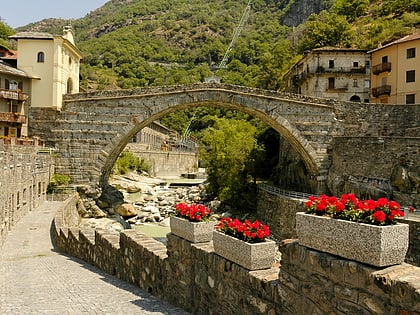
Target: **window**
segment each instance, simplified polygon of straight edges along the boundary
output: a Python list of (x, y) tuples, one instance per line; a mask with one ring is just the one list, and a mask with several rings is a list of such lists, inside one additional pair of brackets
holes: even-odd
[(37, 57), (37, 62), (40, 63), (44, 63), (44, 59), (45, 55), (44, 57), (44, 52), (38, 52)]
[(364, 79), (364, 87), (366, 88), (370, 88), (370, 80), (366, 79), (365, 81)]
[(415, 82), (415, 70), (410, 70), (406, 72), (406, 83)]
[(415, 94), (407, 94), (405, 98), (405, 103), (408, 104), (415, 104)]
[(334, 89), (335, 87), (335, 78), (328, 78), (328, 89)]
[(353, 62), (353, 68), (358, 68), (359, 67), (359, 63), (357, 62)]
[(371, 61), (367, 60), (366, 59), (365, 64), (366, 69), (369, 69), (370, 67), (370, 62)]
[(329, 60), (329, 68), (334, 68), (334, 60)]
[(414, 48), (409, 48), (408, 50), (407, 48), (406, 57), (408, 59), (415, 58), (416, 56), (416, 49)]
[(358, 80), (357, 79), (353, 79), (353, 87), (358, 87)]
[(387, 63), (388, 61), (388, 56), (383, 56), (382, 59), (382, 63)]
[(18, 85), (17, 81), (10, 81), (9, 84), (9, 90), (13, 91), (17, 91), (18, 89)]

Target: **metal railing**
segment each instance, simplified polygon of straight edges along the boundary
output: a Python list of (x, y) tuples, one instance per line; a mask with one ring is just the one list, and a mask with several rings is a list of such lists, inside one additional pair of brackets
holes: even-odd
[(306, 200), (311, 196), (314, 194), (310, 194), (302, 192), (291, 191), (279, 188), (278, 187), (266, 184), (260, 184), (259, 183), (258, 188), (274, 195), (283, 196), (285, 196), (297, 199)]

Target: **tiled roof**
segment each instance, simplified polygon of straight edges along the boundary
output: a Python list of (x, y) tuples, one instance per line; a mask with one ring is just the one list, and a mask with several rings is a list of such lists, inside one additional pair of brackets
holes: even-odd
[(9, 38), (14, 39), (53, 39), (54, 37), (54, 36), (48, 33), (34, 32), (19, 32), (21, 33), (17, 33), (9, 37)]
[(420, 40), (420, 32), (418, 32), (413, 34), (405, 36), (399, 39), (389, 43), (383, 46), (377, 48), (370, 51), (368, 52), (371, 53), (377, 51), (390, 46), (402, 43), (416, 40)]

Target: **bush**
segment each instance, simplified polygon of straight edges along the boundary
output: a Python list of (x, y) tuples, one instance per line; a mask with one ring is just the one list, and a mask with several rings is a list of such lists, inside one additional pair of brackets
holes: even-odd
[(116, 174), (126, 174), (130, 171), (135, 171), (139, 172), (144, 171), (148, 172), (150, 170), (150, 166), (146, 163), (144, 159), (141, 159), (131, 152), (125, 151), (123, 151), (120, 155), (115, 164), (113, 168), (113, 173)]
[(66, 175), (60, 174), (53, 174), (47, 187), (47, 193), (52, 193), (56, 191), (58, 187), (63, 187), (68, 186), (68, 185), (70, 182), (70, 177)]

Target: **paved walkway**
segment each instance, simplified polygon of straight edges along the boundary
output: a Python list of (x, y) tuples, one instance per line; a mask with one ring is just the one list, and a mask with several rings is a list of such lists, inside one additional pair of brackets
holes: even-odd
[(0, 314), (16, 314), (23, 315), (38, 314), (43, 315), (120, 314), (170, 314), (183, 315), (188, 313), (167, 303), (162, 301), (134, 286), (124, 282), (95, 268), (80, 260), (56, 252), (53, 248), (50, 236), (50, 227), (56, 210), (60, 202), (46, 202), (19, 221), (17, 225), (13, 227), (0, 251)]

